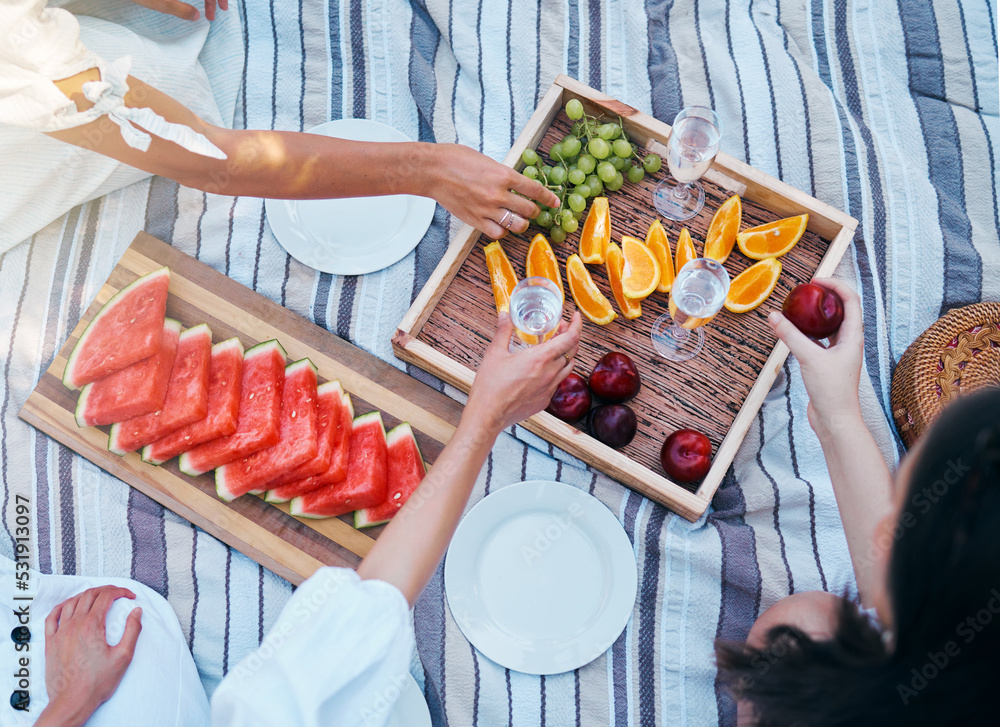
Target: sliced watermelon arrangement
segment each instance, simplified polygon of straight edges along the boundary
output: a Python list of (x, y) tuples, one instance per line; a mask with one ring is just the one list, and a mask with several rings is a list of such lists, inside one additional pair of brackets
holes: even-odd
[(77, 403), (76, 418), (78, 426), (97, 426), (111, 424), (154, 412), (163, 406), (177, 348), (181, 325), (174, 319), (165, 319), (161, 324), (161, 336), (160, 347), (153, 355), (84, 386)]
[(181, 471), (190, 476), (198, 476), (218, 467), (276, 444), (280, 435), (279, 422), (286, 353), (279, 343), (272, 339), (247, 350), (243, 363), (239, 411), (236, 431), (230, 435), (202, 443), (180, 455), (179, 466)]
[(315, 457), (318, 450), (317, 433), (317, 377), (316, 368), (309, 359), (303, 359), (288, 366), (285, 371), (280, 413), (278, 441), (272, 446), (216, 468), (215, 475), (217, 494), (223, 500), (230, 501), (243, 494), (259, 489), (277, 476)]
[(328, 435), (330, 439), (330, 444), (327, 463), (323, 470), (313, 475), (302, 474), (302, 469), (308, 467), (309, 463), (294, 469), (271, 482), (265, 500), (274, 503), (283, 503), (324, 486), (341, 482), (346, 478), (354, 416), (354, 410), (349, 394), (344, 392), (338, 381), (322, 385), (325, 387), (330, 386), (321, 397), (321, 407), (325, 401), (329, 409)]
[(319, 406), (317, 412), (316, 456), (280, 475), (268, 483), (267, 502), (286, 502), (322, 485), (323, 481), (312, 482), (321, 479), (317, 476), (329, 473), (329, 482), (339, 482), (347, 476), (347, 456), (350, 452), (351, 440), (351, 429), (354, 419), (354, 408), (351, 404), (351, 397), (344, 390), (339, 381), (328, 381), (317, 389)]
[(207, 414), (204, 418), (186, 426), (144, 447), (141, 458), (148, 463), (159, 465), (202, 443), (233, 434), (237, 427), (240, 399), (244, 348), (238, 339), (232, 338), (212, 346), (209, 373)]
[(385, 523), (395, 515), (420, 484), (426, 469), (410, 424), (404, 422), (386, 434), (381, 412), (373, 411), (355, 418), (352, 399), (337, 380), (319, 384), (316, 367), (307, 358), (287, 365), (285, 349), (274, 339), (245, 350), (236, 337), (214, 345), (207, 323), (182, 331), (179, 322), (166, 317), (170, 271), (164, 267), (139, 278), (110, 298), (84, 330), (67, 361), (63, 382), (69, 388), (81, 388), (75, 416), (79, 426), (110, 426), (108, 449), (122, 456), (141, 449), (143, 461), (158, 466), (177, 456), (181, 472), (196, 477), (213, 470), (219, 497), (228, 502), (247, 493), (264, 494), (270, 503), (291, 503), (288, 510), (295, 516), (310, 518), (336, 517), (352, 513), (358, 529)]
[(347, 474), (343, 481), (322, 487), (291, 500), (290, 513), (300, 517), (332, 517), (379, 504), (387, 499), (388, 469), (386, 435), (380, 412), (373, 411), (356, 418), (353, 423)]
[(160, 348), (170, 275), (169, 268), (163, 267), (139, 278), (113, 296), (92, 319), (78, 340), (67, 361), (62, 382), (67, 388), (76, 389), (105, 377), (151, 356)]
[(388, 522), (403, 505), (421, 482), (426, 472), (425, 466), (420, 450), (409, 423), (404, 422), (390, 431), (387, 436), (387, 498), (382, 502), (367, 508), (355, 510), (354, 523), (356, 528), (370, 527)]
[(184, 426), (204, 419), (208, 412), (208, 387), (212, 344), (211, 339), (212, 333), (207, 324), (200, 324), (181, 333), (162, 408), (151, 413), (113, 424), (109, 436), (109, 450), (120, 455), (137, 450), (170, 434)]

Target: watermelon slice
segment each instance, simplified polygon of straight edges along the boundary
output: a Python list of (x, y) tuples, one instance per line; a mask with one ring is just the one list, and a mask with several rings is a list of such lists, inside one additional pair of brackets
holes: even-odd
[(76, 418), (78, 426), (96, 426), (110, 424), (154, 412), (163, 406), (174, 360), (176, 355), (181, 323), (172, 319), (165, 319), (160, 323), (161, 333), (161, 346), (155, 354), (83, 387), (77, 403)]
[(204, 419), (208, 411), (208, 386), (212, 345), (210, 328), (205, 323), (183, 331), (180, 336), (163, 406), (161, 410), (112, 425), (109, 438), (109, 450), (119, 455), (134, 451), (169, 434), (186, 425)]
[[(317, 453), (313, 458), (281, 474), (268, 483), (268, 497), (274, 489), (287, 484), (325, 473), (329, 468), (333, 457), (335, 440), (340, 433), (340, 439), (344, 439), (341, 419), (345, 394), (339, 381), (332, 381), (318, 386), (317, 435)], [(352, 418), (346, 418), (348, 433), (352, 424)], [(344, 458), (344, 473), (346, 476), (346, 453)]]
[(179, 463), (181, 471), (191, 476), (197, 476), (222, 465), (276, 444), (279, 437), (279, 423), (285, 364), (285, 351), (277, 341), (273, 339), (253, 347), (246, 352), (243, 363), (239, 413), (236, 431), (230, 435), (205, 442), (182, 454)]
[(318, 451), (317, 432), (318, 393), (316, 368), (309, 359), (303, 359), (286, 367), (284, 380), (279, 423), (280, 437), (275, 445), (218, 467), (215, 472), (217, 494), (222, 500), (230, 501), (267, 483), (279, 474), (297, 466), (314, 457)]
[(242, 344), (236, 337), (212, 346), (209, 368), (207, 415), (201, 420), (185, 426), (169, 435), (144, 447), (142, 457), (145, 462), (158, 465), (202, 443), (235, 433), (237, 427), (244, 351)]
[[(343, 391), (338, 381), (320, 387), (335, 386), (331, 399), (335, 400), (335, 405), (330, 415), (331, 439), (329, 457), (326, 467), (318, 474), (295, 477), (286, 481), (286, 476), (281, 476), (271, 483), (265, 499), (273, 503), (282, 503), (326, 485), (343, 481), (346, 477), (354, 415), (353, 407), (350, 396)], [(296, 475), (301, 468), (297, 468), (287, 475)], [(324, 400), (321, 396), (321, 407)]]
[(118, 292), (107, 302), (89, 323), (68, 358), (63, 375), (63, 383), (67, 388), (76, 389), (105, 377), (153, 355), (160, 348), (170, 275), (169, 268), (163, 267), (141, 277)]
[(387, 496), (387, 457), (386, 436), (380, 412), (373, 411), (359, 417), (353, 421), (347, 476), (343, 482), (328, 485), (293, 499), (290, 506), (290, 513), (295, 516), (312, 518), (333, 517), (355, 510), (373, 506), (385, 501)]
[(362, 528), (378, 525), (389, 521), (402, 507), (423, 479), (426, 471), (421, 453), (409, 423), (404, 422), (391, 430), (387, 435), (388, 497), (383, 503), (364, 509), (355, 510), (354, 523), (356, 528)]

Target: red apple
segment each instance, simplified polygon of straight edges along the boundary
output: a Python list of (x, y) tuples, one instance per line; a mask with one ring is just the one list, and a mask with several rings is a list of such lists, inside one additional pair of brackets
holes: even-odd
[(633, 410), (625, 404), (606, 404), (594, 408), (589, 414), (587, 422), (590, 434), (603, 443), (614, 448), (622, 448), (631, 442), (637, 432), (637, 419)]
[(620, 403), (632, 398), (639, 392), (641, 385), (640, 376), (631, 358), (624, 353), (616, 352), (609, 352), (599, 360), (589, 378), (589, 386), (594, 395), (609, 403)]
[(708, 438), (702, 433), (692, 429), (682, 429), (674, 432), (667, 437), (662, 445), (660, 457), (663, 468), (672, 480), (682, 483), (690, 483), (704, 478), (711, 466), (712, 447)]
[(826, 338), (837, 332), (844, 318), (844, 310), (842, 300), (834, 291), (814, 283), (800, 284), (791, 290), (783, 303), (782, 314), (807, 336), (817, 340)]
[(586, 415), (590, 408), (592, 399), (590, 391), (583, 377), (575, 373), (570, 373), (557, 387), (546, 410), (561, 420), (568, 422), (574, 422)]

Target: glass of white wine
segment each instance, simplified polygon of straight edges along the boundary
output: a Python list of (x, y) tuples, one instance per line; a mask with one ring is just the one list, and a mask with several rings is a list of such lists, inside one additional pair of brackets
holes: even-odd
[(554, 336), (561, 322), (563, 310), (563, 301), (561, 292), (556, 284), (547, 278), (538, 275), (521, 280), (512, 291), (509, 303), (509, 313), (515, 330), (508, 346), (509, 351), (523, 350), (548, 340)]
[(713, 259), (699, 258), (690, 261), (684, 265), (672, 284), (669, 301), (669, 314), (665, 313), (656, 319), (651, 329), (651, 341), (654, 349), (663, 358), (677, 362), (686, 361), (696, 356), (704, 346), (705, 335), (702, 327), (711, 321), (722, 307), (729, 289), (730, 279), (724, 267)]
[(653, 192), (653, 205), (664, 217), (676, 221), (688, 220), (698, 214), (704, 206), (705, 196), (704, 188), (698, 181), (710, 167), (719, 150), (722, 129), (719, 117), (711, 108), (700, 106), (692, 106), (681, 110), (675, 118), (667, 144), (666, 160), (669, 170), (675, 181), (663, 180)]

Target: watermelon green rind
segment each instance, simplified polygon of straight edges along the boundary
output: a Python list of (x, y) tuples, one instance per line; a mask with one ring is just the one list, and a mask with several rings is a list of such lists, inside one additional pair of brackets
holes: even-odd
[[(178, 355), (185, 342), (192, 338), (206, 338), (209, 346), (209, 362), (211, 354), (211, 343), (212, 333), (210, 327), (204, 323), (184, 330), (180, 335), (178, 342)], [(123, 456), (129, 452), (142, 447), (134, 447), (126, 449), (121, 443), (121, 433), (127, 422), (117, 422), (112, 425), (109, 434), (108, 450), (119, 456)], [(170, 390), (168, 385), (168, 399), (164, 404), (164, 412), (169, 406)], [(157, 439), (170, 433), (162, 430)], [(150, 427), (148, 419), (142, 423), (143, 427)], [(206, 369), (205, 374), (207, 379), (208, 373)], [(175, 426), (174, 429), (181, 428)], [(149, 432), (148, 428), (144, 431)], [(205, 394), (207, 398), (207, 390)]]
[[(223, 355), (231, 350), (237, 351), (241, 367), (245, 351), (242, 343), (238, 338), (234, 337), (213, 345), (211, 351), (212, 358)], [(162, 459), (156, 457), (154, 453), (157, 447), (164, 440), (160, 440), (142, 448), (142, 457), (144, 462), (157, 466), (172, 458), (174, 454)], [(197, 427), (199, 423), (178, 430), (181, 434), (190, 431), (190, 427)], [(193, 447), (208, 439), (200, 439), (191, 445)], [(167, 439), (175, 435), (180, 436), (176, 431), (173, 435), (168, 435)], [(210, 359), (210, 376), (211, 378), (212, 363)], [(210, 407), (209, 417), (213, 413)], [(210, 406), (211, 408), (211, 391), (210, 393)]]
[(91, 391), (93, 385), (89, 384), (84, 386), (78, 398), (75, 413), (75, 418), (77, 426), (81, 428), (88, 426), (84, 420), (84, 413), (86, 412)]
[[(245, 352), (243, 366), (244, 372), (252, 360), (260, 356), (267, 356), (277, 351), (282, 358), (288, 358), (285, 349), (275, 338), (253, 346)], [(180, 470), (185, 474), (192, 477), (197, 477), (214, 468), (199, 469), (191, 463), (191, 450), (180, 455), (178, 465)], [(211, 444), (206, 442), (201, 445), (197, 445), (194, 449)], [(235, 434), (229, 436), (235, 436), (239, 435), (239, 430)]]
[[(314, 514), (303, 511), (304, 501), (304, 495), (291, 499), (289, 506), (289, 510), (290, 514), (297, 517), (313, 519), (323, 519), (328, 516)], [(371, 421), (377, 419), (382, 431), (383, 436), (385, 436), (385, 430), (380, 411), (375, 410), (355, 418), (352, 429), (358, 429), (369, 425)]]
[[(408, 422), (402, 422), (387, 433), (387, 449), (391, 455), (394, 445), (401, 440), (407, 439), (411, 440), (416, 450), (418, 459), (426, 473), (423, 456), (417, 441)], [(389, 522), (391, 518), (373, 517), (373, 513), (381, 507), (376, 506), (354, 511), (354, 527), (360, 529), (380, 525)], [(390, 497), (391, 495), (391, 484), (390, 486)]]
[[(123, 288), (110, 298), (89, 323), (74, 347), (67, 360), (63, 375), (63, 384), (68, 388), (74, 390), (101, 377), (88, 378), (87, 372), (78, 372), (74, 375), (82, 356), (87, 353), (88, 343), (94, 337), (100, 333), (101, 323), (112, 314), (120, 303), (138, 288), (150, 284), (159, 284), (160, 279), (165, 277), (169, 286), (170, 270), (166, 267), (162, 267), (139, 278)], [(159, 344), (157, 339), (152, 344), (132, 348), (127, 356), (116, 367), (101, 374), (106, 375), (152, 355)]]

